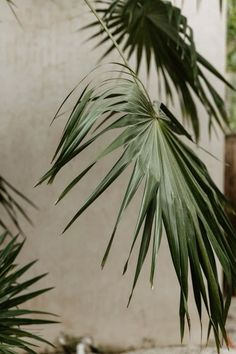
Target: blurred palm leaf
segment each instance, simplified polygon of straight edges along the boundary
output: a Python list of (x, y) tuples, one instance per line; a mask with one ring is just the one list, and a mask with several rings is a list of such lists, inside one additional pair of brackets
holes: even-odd
[[(82, 179), (99, 160), (115, 151), (120, 151), (120, 156), (107, 174), (67, 225), (65, 231), (127, 168), (132, 167), (132, 171), (109, 243), (102, 262), (103, 267), (107, 258), (119, 223), (125, 211), (140, 188), (143, 192), (143, 195), (132, 244), (124, 271), (125, 273), (135, 243), (140, 239), (140, 246), (131, 297), (149, 249), (152, 248), (150, 281), (153, 285), (158, 250), (160, 245), (163, 225), (166, 232), (172, 259), (180, 286), (180, 314), (181, 334), (183, 338), (185, 318), (190, 325), (188, 306), (188, 272), (191, 271), (194, 292), (197, 309), (201, 321), (203, 301), (209, 317), (210, 325), (213, 329), (218, 349), (220, 345), (220, 331), (226, 341), (225, 325), (233, 279), (235, 275), (235, 259), (228, 242), (236, 243), (236, 237), (224, 212), (225, 199), (210, 177), (205, 166), (197, 157), (179, 138), (180, 134), (191, 140), (191, 136), (163, 104), (152, 104), (149, 97), (140, 81), (122, 65), (123, 77), (105, 79), (104, 74), (96, 86), (92, 80), (83, 90), (67, 122), (55, 155), (51, 169), (44, 175), (39, 183), (47, 180), (50, 184), (62, 168), (100, 137), (105, 144), (107, 131), (118, 131), (118, 135), (102, 152), (89, 163), (88, 167), (79, 173), (60, 195), (59, 201)], [(229, 290), (227, 299), (224, 301), (218, 278), (214, 253), (218, 257), (226, 277)]]
[[(8, 230), (10, 234), (10, 228), (8, 225), (8, 221), (13, 223), (18, 233), (24, 236), (24, 233), (22, 229), (20, 224), (19, 217), (22, 216), (28, 222), (32, 224), (32, 222), (25, 209), (22, 205), (22, 201), (23, 202), (36, 208), (35, 204), (30, 200), (27, 197), (4, 178), (0, 175), (0, 205), (2, 209), (0, 220), (0, 224), (4, 230)], [(6, 218), (2, 218), (5, 213)]]
[[(25, 309), (21, 307), (25, 302), (34, 298), (50, 290), (52, 288), (39, 289), (41, 290), (28, 291), (28, 287), (29, 289), (47, 274), (45, 274), (25, 280), (25, 275), (30, 268), (36, 263), (32, 262), (22, 267), (18, 266), (15, 261), (21, 250), (25, 242), (19, 242), (17, 237), (14, 237), (10, 242), (6, 243), (6, 237), (8, 233), (7, 231), (0, 235), (0, 352), (6, 354), (13, 354), (17, 353), (19, 349), (23, 349), (26, 353), (34, 354), (38, 353), (38, 347), (37, 342), (49, 344), (47, 341), (27, 329), (30, 326), (51, 324), (56, 322), (43, 318), (49, 313)], [(22, 276), (24, 276), (24, 281), (20, 280)]]
[[(201, 102), (208, 114), (209, 118), (209, 132), (214, 122), (217, 123), (222, 129), (229, 124), (224, 102), (209, 80), (205, 73), (210, 73), (228, 86), (233, 88), (217, 70), (202, 56), (196, 51), (192, 29), (188, 24), (187, 19), (181, 12), (181, 10), (170, 2), (159, 0), (110, 0), (104, 1), (96, 0), (97, 6), (96, 11), (101, 15), (109, 30), (127, 55), (128, 60), (134, 52), (137, 60), (137, 71), (138, 73), (143, 57), (146, 57), (147, 70), (149, 75), (152, 58), (154, 59), (157, 72), (159, 85), (163, 84), (166, 95), (172, 98), (173, 85), (177, 92), (183, 115), (192, 125), (196, 139), (199, 139), (199, 118), (196, 106), (196, 97)], [(101, 34), (105, 36), (97, 43), (97, 47), (109, 41), (109, 36), (101, 26), (99, 21), (96, 20), (83, 28), (95, 27), (99, 27), (95, 34), (90, 37), (90, 39), (98, 39)], [(106, 57), (115, 47), (113, 42), (102, 57)]]
[(14, 1), (12, 0), (5, 0), (11, 11), (16, 20), (21, 27), (22, 27), (22, 25), (17, 14), (15, 10), (16, 9), (16, 5)]

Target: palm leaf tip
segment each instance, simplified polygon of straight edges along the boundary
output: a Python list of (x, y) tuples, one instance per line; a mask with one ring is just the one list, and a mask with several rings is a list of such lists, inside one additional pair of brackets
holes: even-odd
[[(62, 198), (71, 191), (93, 166), (106, 156), (116, 151), (120, 155), (108, 172), (68, 224), (67, 228), (108, 188), (113, 184), (128, 167), (133, 166), (110, 240), (102, 262), (103, 267), (108, 256), (120, 222), (124, 213), (131, 204), (135, 194), (142, 190), (143, 194), (132, 243), (125, 268), (126, 272), (135, 244), (140, 242), (137, 264), (130, 299), (131, 298), (148, 253), (151, 247), (151, 263), (150, 280), (153, 285), (159, 247), (161, 242), (162, 228), (165, 229), (171, 256), (181, 290), (179, 315), (180, 319), (181, 336), (183, 339), (185, 321), (190, 328), (190, 317), (188, 307), (189, 279), (189, 269), (191, 275), (196, 306), (201, 322), (202, 306), (206, 308), (217, 345), (219, 346), (221, 333), (226, 341), (225, 325), (236, 266), (231, 246), (236, 243), (236, 237), (224, 211), (224, 198), (210, 177), (205, 166), (188, 146), (182, 142), (181, 135), (186, 136), (190, 141), (191, 137), (186, 130), (163, 104), (158, 103), (152, 104), (150, 98), (140, 82), (127, 72), (124, 76), (109, 80), (103, 79), (96, 85), (92, 82), (83, 91), (66, 124), (54, 162), (46, 178), (54, 178), (61, 169), (72, 159), (76, 158), (100, 137), (105, 145), (107, 133), (112, 130), (116, 136), (89, 164), (85, 170), (79, 173), (62, 194)], [(228, 297), (224, 301), (216, 268), (216, 256), (220, 261), (229, 288)]]

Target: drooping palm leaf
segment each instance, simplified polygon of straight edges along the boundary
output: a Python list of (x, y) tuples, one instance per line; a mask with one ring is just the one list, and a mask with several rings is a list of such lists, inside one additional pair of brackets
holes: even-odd
[[(0, 205), (2, 209), (0, 220), (0, 224), (3, 229), (10, 232), (10, 228), (7, 221), (9, 221), (13, 223), (18, 233), (22, 234), (24, 237), (24, 233), (22, 229), (20, 223), (20, 219), (21, 215), (25, 219), (30, 223), (32, 222), (25, 209), (22, 204), (25, 203), (35, 208), (36, 208), (35, 204), (30, 200), (21, 192), (12, 185), (11, 183), (1, 176), (0, 177)], [(8, 220), (2, 215), (8, 216)]]
[[(159, 86), (163, 82), (164, 87), (166, 94), (172, 98), (173, 88), (173, 84), (177, 92), (183, 115), (192, 125), (196, 139), (199, 139), (199, 120), (198, 111), (196, 105), (196, 98), (201, 102), (208, 114), (209, 118), (209, 130), (216, 122), (223, 130), (228, 124), (228, 119), (224, 101), (210, 82), (205, 72), (210, 73), (230, 87), (233, 88), (218, 71), (202, 56), (196, 50), (193, 36), (193, 32), (181, 10), (170, 2), (161, 0), (113, 0), (103, 1), (97, 0), (97, 12), (101, 15), (109, 30), (116, 39), (129, 59), (134, 52), (137, 60), (137, 72), (144, 56), (146, 59), (147, 69), (149, 74), (152, 58), (154, 59), (157, 72)], [(98, 47), (109, 41), (109, 36), (100, 25), (100, 22), (95, 20), (84, 28), (92, 27), (99, 28), (91, 38), (96, 38)], [(115, 47), (113, 42), (103, 56), (108, 55)], [(100, 39), (101, 33), (104, 36)]]
[[(235, 258), (229, 246), (229, 241), (235, 244), (236, 238), (224, 212), (224, 197), (212, 181), (205, 166), (188, 146), (182, 142), (179, 136), (183, 135), (191, 140), (190, 136), (184, 128), (163, 104), (152, 104), (148, 95), (143, 86), (131, 72), (123, 66), (124, 76), (110, 79), (102, 78), (96, 86), (92, 81), (83, 90), (67, 122), (57, 149), (52, 166), (39, 183), (47, 180), (50, 184), (62, 168), (100, 137), (105, 144), (107, 131), (118, 131), (117, 137), (80, 172), (61, 194), (59, 201), (105, 156), (115, 151), (120, 151), (120, 156), (103, 179), (68, 224), (65, 230), (120, 176), (125, 169), (132, 166), (132, 171), (109, 243), (102, 262), (103, 267), (107, 258), (119, 223), (123, 214), (140, 188), (143, 190), (143, 196), (127, 262), (124, 269), (126, 271), (134, 245), (140, 238), (140, 247), (131, 297), (149, 248), (152, 248), (150, 281), (153, 285), (158, 250), (161, 240), (163, 226), (166, 232), (172, 259), (180, 287), (180, 314), (181, 334), (183, 338), (185, 318), (190, 323), (188, 308), (188, 273), (190, 268), (196, 304), (201, 321), (203, 303), (209, 316), (210, 325), (213, 329), (218, 349), (220, 345), (220, 332), (226, 340), (225, 321), (230, 301), (230, 293), (235, 272)], [(215, 254), (219, 260), (227, 280), (229, 290), (227, 299), (224, 301), (219, 282), (215, 261)]]
[(51, 324), (56, 322), (45, 318), (45, 314), (48, 318), (49, 313), (25, 309), (22, 305), (26, 302), (50, 290), (52, 288), (48, 288), (37, 290), (28, 290), (30, 288), (46, 275), (45, 274), (28, 279), (21, 280), (21, 277), (25, 275), (30, 268), (36, 263), (34, 262), (29, 263), (22, 267), (18, 266), (15, 262), (25, 242), (19, 242), (17, 237), (14, 237), (11, 241), (6, 244), (6, 237), (8, 233), (7, 231), (0, 235), (0, 352), (6, 354), (16, 354), (20, 348), (21, 349), (30, 354), (36, 354), (38, 351), (38, 346), (36, 342), (50, 344), (49, 342), (37, 335), (27, 329), (30, 326)]

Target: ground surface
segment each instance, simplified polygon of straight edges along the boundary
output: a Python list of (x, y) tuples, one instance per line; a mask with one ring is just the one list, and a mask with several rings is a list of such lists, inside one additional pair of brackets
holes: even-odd
[[(158, 348), (146, 350), (142, 350), (130, 352), (125, 354), (217, 354), (217, 352), (215, 349), (209, 348), (201, 350), (198, 349), (200, 348), (193, 348), (173, 347), (167, 347), (165, 348), (161, 347), (163, 348)], [(236, 354), (236, 350), (232, 350), (228, 351), (227, 349), (222, 349), (220, 354)]]
[[(131, 351), (123, 353), (118, 353), (121, 354), (217, 354), (216, 350), (212, 348), (206, 348), (201, 350), (198, 348), (194, 348), (174, 347), (158, 347), (160, 348), (147, 349), (143, 349), (136, 351)], [(220, 353), (223, 354), (236, 354), (236, 348), (235, 350), (231, 349), (229, 352), (227, 349), (222, 349)], [(55, 354), (63, 354), (59, 352)], [(115, 354), (115, 353), (116, 352), (112, 353)]]

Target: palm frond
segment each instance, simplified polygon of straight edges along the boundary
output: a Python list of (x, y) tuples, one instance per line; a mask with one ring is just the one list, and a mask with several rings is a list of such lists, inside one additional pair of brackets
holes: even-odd
[(8, 234), (7, 231), (0, 235), (0, 353), (7, 353), (16, 354), (19, 349), (23, 349), (26, 353), (35, 354), (38, 352), (38, 347), (37, 342), (42, 343), (51, 344), (44, 339), (30, 331), (27, 328), (33, 325), (44, 325), (57, 322), (45, 318), (45, 314), (48, 318), (49, 313), (25, 309), (21, 306), (26, 302), (50, 290), (52, 288), (48, 288), (32, 291), (27, 289), (38, 283), (46, 274), (34, 277), (27, 280), (21, 280), (21, 277), (25, 275), (30, 268), (36, 263), (32, 262), (20, 268), (15, 262), (25, 242), (18, 241), (18, 237), (14, 237), (10, 242), (6, 243), (6, 238)]
[[(96, 85), (88, 76), (88, 84), (83, 83), (84, 87), (66, 124), (54, 158), (52, 167), (42, 178), (39, 184), (46, 180), (51, 183), (62, 168), (70, 161), (76, 158), (100, 137), (106, 143), (106, 133), (110, 131), (118, 132), (116, 138), (81, 171), (63, 191), (58, 200), (64, 198), (76, 185), (103, 157), (116, 151), (121, 155), (68, 224), (65, 230), (73, 224), (78, 218), (128, 167), (132, 167), (132, 171), (109, 243), (102, 262), (104, 266), (122, 216), (139, 190), (144, 190), (129, 255), (124, 268), (126, 272), (134, 245), (140, 240), (140, 247), (130, 300), (132, 295), (148, 251), (151, 246), (152, 251), (150, 277), (151, 284), (153, 284), (157, 257), (162, 235), (162, 227), (165, 229), (172, 259), (180, 287), (180, 313), (181, 337), (183, 337), (185, 320), (190, 324), (190, 318), (188, 308), (188, 273), (191, 272), (195, 299), (200, 320), (201, 320), (203, 303), (209, 316), (209, 326), (213, 329), (217, 346), (220, 347), (220, 333), (226, 341), (225, 325), (236, 266), (234, 256), (229, 245), (236, 242), (236, 238), (224, 210), (225, 198), (217, 188), (209, 175), (205, 166), (188, 146), (181, 141), (180, 136), (184, 136), (191, 140), (190, 135), (167, 108), (164, 104), (152, 103), (142, 84), (127, 67), (123, 66), (113, 71), (123, 72), (123, 76), (106, 79), (103, 72), (102, 77)], [(219, 260), (226, 278), (229, 289), (227, 299), (223, 300), (215, 262), (215, 254)]]
[[(128, 59), (135, 53), (137, 65), (136, 72), (138, 72), (143, 59), (145, 56), (148, 74), (150, 73), (150, 69), (152, 58), (154, 59), (159, 85), (163, 84), (166, 95), (173, 99), (173, 86), (175, 88), (179, 98), (183, 116), (191, 123), (196, 139), (199, 139), (199, 117), (196, 105), (196, 99), (200, 102), (208, 114), (209, 120), (209, 132), (215, 124), (220, 126), (223, 130), (228, 124), (228, 118), (224, 101), (210, 82), (205, 72), (210, 73), (224, 83), (233, 89), (229, 82), (202, 56), (196, 51), (192, 28), (188, 25), (187, 18), (182, 14), (181, 10), (170, 2), (161, 0), (109, 0), (105, 2), (97, 1), (97, 10), (110, 32), (127, 55)], [(83, 28), (95, 27), (98, 30), (89, 38), (92, 39), (96, 38), (98, 41), (97, 46), (103, 45), (105, 42), (109, 42), (109, 35), (100, 25), (100, 21), (95, 20)], [(111, 41), (111, 44), (102, 57), (106, 56), (116, 47)], [(102, 39), (98, 39), (102, 33)]]
[[(28, 222), (32, 224), (32, 222), (24, 207), (22, 206), (23, 202), (28, 205), (32, 207), (36, 208), (36, 205), (21, 192), (17, 189), (7, 180), (4, 177), (0, 176), (0, 205), (2, 209), (0, 220), (0, 225), (3, 230), (7, 230), (10, 234), (10, 228), (8, 224), (9, 221), (15, 225), (16, 231), (20, 234), (24, 236), (24, 233), (21, 227), (20, 221), (20, 217), (22, 217)], [(3, 211), (6, 217), (3, 217)]]

